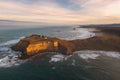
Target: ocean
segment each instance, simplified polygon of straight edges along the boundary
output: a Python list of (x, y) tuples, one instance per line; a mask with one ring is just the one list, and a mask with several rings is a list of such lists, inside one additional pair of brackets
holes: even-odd
[(43, 28), (38, 28), (24, 29), (4, 30), (0, 30), (0, 80), (119, 80), (120, 78), (120, 52), (100, 51), (93, 51), (87, 50), (77, 51), (73, 53), (73, 55), (66, 56), (59, 53), (51, 52), (47, 56), (40, 58), (39, 59), (39, 54), (30, 58), (25, 60), (21, 60), (17, 59), (17, 54), (20, 52), (16, 52), (10, 49), (10, 47), (18, 42), (19, 42), (19, 40), (27, 36), (29, 36), (33, 34), (46, 35), (46, 36), (55, 37), (66, 40), (83, 39), (89, 38), (95, 36), (96, 34), (92, 32), (89, 31), (89, 29), (81, 28), (76, 28), (74, 31), (73, 27), (47, 27)]

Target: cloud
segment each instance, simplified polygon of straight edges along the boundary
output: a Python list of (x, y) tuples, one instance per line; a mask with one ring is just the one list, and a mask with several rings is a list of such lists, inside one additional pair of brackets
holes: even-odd
[(117, 17), (120, 16), (120, 10), (119, 12), (120, 7), (119, 3), (120, 5), (120, 0), (71, 0), (72, 3), (73, 1), (73, 3), (82, 7), (82, 11), (86, 12), (86, 13), (95, 15), (108, 16), (116, 16), (117, 13)]
[[(60, 24), (83, 24), (100, 23), (119, 23), (120, 21), (120, 10), (119, 12), (120, 6), (120, 1), (118, 0), (67, 0), (64, 4), (64, 0), (60, 0), (63, 2), (61, 2), (58, 0), (18, 0), (0, 0), (0, 19), (3, 20), (11, 20), (22, 21), (39, 22), (43, 23)], [(77, 9), (77, 10), (75, 9), (76, 7)], [(65, 5), (67, 6), (64, 6)], [(108, 21), (105, 21), (106, 20)]]

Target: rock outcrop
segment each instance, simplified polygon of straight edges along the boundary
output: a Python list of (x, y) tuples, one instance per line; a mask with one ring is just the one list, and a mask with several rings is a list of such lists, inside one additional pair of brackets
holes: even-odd
[(91, 38), (80, 40), (80, 39), (78, 40), (74, 40), (70, 41), (71, 43), (75, 45), (75, 49), (76, 51), (83, 50), (91, 50), (106, 51), (115, 51), (120, 52), (120, 37), (119, 36), (107, 35), (103, 34), (105, 35), (97, 36)]
[(44, 52), (58, 52), (68, 55), (72, 53), (74, 51), (75, 47), (73, 44), (67, 41), (58, 39), (57, 38), (53, 38), (39, 35), (34, 35), (27, 37), (19, 41), (18, 43), (11, 47), (12, 49), (16, 51), (20, 51), (21, 53), (19, 56), (19, 58), (24, 58), (35, 55), (36, 54)]
[(59, 39), (57, 38), (45, 37), (47, 36), (34, 35), (27, 37), (19, 41), (18, 43), (11, 47), (12, 49), (16, 51), (20, 51), (22, 53), (19, 56), (19, 58), (26, 58), (34, 55), (40, 53), (41, 55), (45, 55), (41, 53), (46, 52), (59, 52), (63, 54), (68, 55), (72, 54), (74, 51), (85, 50), (94, 50), (111, 51), (118, 51), (119, 53), (120, 49), (120, 36), (118, 35), (113, 35), (109, 34), (109, 35), (104, 33), (104, 35), (101, 35), (86, 39), (68, 40), (69, 41)]

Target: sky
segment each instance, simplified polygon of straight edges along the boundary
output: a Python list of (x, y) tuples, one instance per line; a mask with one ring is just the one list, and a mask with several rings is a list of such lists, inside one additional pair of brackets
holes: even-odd
[(101, 24), (116, 23), (120, 23), (120, 0), (0, 0), (0, 21), (14, 21), (38, 23), (46, 24), (61, 25), (71, 25), (88, 24)]

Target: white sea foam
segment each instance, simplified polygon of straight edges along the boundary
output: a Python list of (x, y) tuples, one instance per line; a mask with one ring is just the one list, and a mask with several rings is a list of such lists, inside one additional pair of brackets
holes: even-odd
[(10, 50), (10, 48), (6, 47), (0, 47), (0, 52), (6, 52)]
[(85, 39), (90, 38), (96, 36), (96, 34), (92, 32), (91, 33), (88, 29), (82, 28), (77, 28), (77, 29), (73, 31), (68, 31), (71, 33), (69, 34), (77, 33), (76, 36), (70, 36), (63, 39), (67, 40), (71, 40), (80, 39)]
[[(15, 66), (19, 65), (25, 61), (23, 61), (18, 59), (18, 55), (17, 57), (18, 52), (12, 51), (9, 47), (9, 45), (12, 45), (20, 41), (20, 39), (24, 38), (25, 37), (20, 37), (19, 39), (11, 40), (4, 43), (0, 44), (0, 52), (7, 54), (6, 56), (0, 59), (0, 67), (4, 67), (5, 68), (13, 66)], [(4, 54), (3, 53), (3, 55), (4, 55)]]
[(14, 44), (20, 41), (18, 40), (20, 39), (15, 39), (17, 40), (11, 40), (4, 43), (1, 45), (9, 45)]
[[(120, 52), (116, 52), (106, 51), (94, 51), (88, 50), (84, 50), (82, 51), (76, 51), (72, 54), (78, 54), (78, 55), (80, 58), (88, 60), (89, 59), (96, 59), (101, 56), (102, 58), (102, 56), (105, 57), (110, 57), (118, 59), (120, 59)], [(50, 62), (56, 62), (68, 60), (68, 58), (72, 57), (71, 56), (70, 54), (70, 56), (66, 56), (61, 54), (55, 54), (57, 55), (53, 55), (49, 61)], [(72, 60), (72, 65), (75, 65), (75, 60)]]
[(50, 62), (57, 62), (61, 61), (61, 62), (65, 60), (66, 60), (72, 56), (70, 55), (71, 56), (67, 56), (60, 54), (57, 54), (53, 55), (49, 61)]
[(73, 53), (77, 53), (79, 57), (81, 57), (83, 59), (95, 59), (100, 56), (105, 56), (115, 58), (120, 59), (120, 52), (116, 52), (104, 51), (91, 51), (88, 50), (84, 51), (77, 51)]
[[(90, 38), (96, 36), (96, 34), (90, 31), (88, 30), (90, 29), (84, 28), (76, 28), (76, 30), (71, 30), (66, 32), (66, 31), (61, 32), (56, 35), (61, 35), (59, 36), (63, 35), (62, 37), (58, 37), (65, 40), (70, 40), (81, 39), (85, 39)], [(63, 37), (64, 36), (66, 37)]]
[[(14, 66), (16, 66), (20, 65), (20, 64), (25, 62), (27, 60), (22, 60), (18, 59), (18, 55), (17, 55), (19, 52), (12, 51), (9, 47), (8, 49), (9, 49), (8, 51), (6, 46), (6, 49), (3, 49), (3, 53), (5, 53), (6, 55), (2, 58), (0, 58), (0, 67), (6, 68)], [(3, 55), (4, 55), (5, 54), (3, 54)]]
[(73, 58), (72, 63), (72, 65), (75, 66), (75, 62), (76, 62)]
[(18, 59), (17, 55), (13, 54), (11, 54), (1, 59), (0, 60), (0, 67), (9, 68), (7, 67), (15, 66), (19, 65), (25, 61), (23, 61)]
[(79, 27), (78, 32), (82, 34), (78, 36), (78, 38), (83, 39), (85, 39), (90, 38), (95, 36), (95, 33), (91, 32), (87, 29), (81, 28), (80, 29)]
[(120, 58), (120, 52), (104, 52), (104, 55), (115, 58)]
[(92, 53), (92, 54), (85, 53), (83, 54), (78, 54), (81, 58), (86, 59), (96, 59), (99, 55), (100, 54), (96, 54)]
[(54, 62), (63, 61), (65, 57), (63, 56), (65, 55), (60, 54), (56, 54), (58, 55), (54, 55), (52, 56), (50, 61), (48, 62)]
[(0, 46), (4, 46), (11, 45), (15, 44), (21, 40), (19, 39), (23, 39), (25, 37), (20, 37), (20, 38), (12, 40), (10, 40), (6, 42), (0, 44)]

